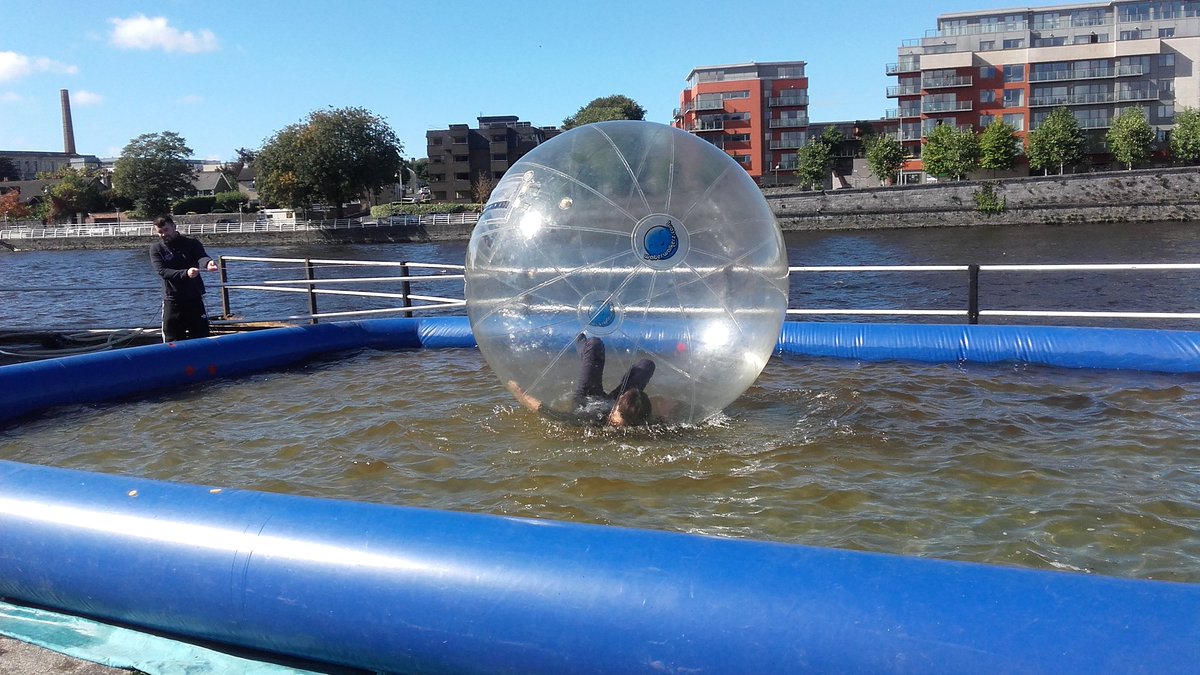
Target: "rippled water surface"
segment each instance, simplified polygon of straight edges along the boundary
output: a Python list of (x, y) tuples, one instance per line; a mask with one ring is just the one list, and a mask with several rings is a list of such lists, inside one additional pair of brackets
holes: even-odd
[(61, 410), (0, 430), (0, 458), (128, 475), (346, 499), (661, 529), (1132, 577), (1200, 582), (1200, 467), (1194, 439), (1200, 424), (1200, 377), (1001, 366), (968, 366), (773, 358), (760, 380), (719, 419), (697, 428), (638, 430), (564, 428), (517, 407), (474, 349), (399, 352), (364, 351), (277, 371), (109, 404)]

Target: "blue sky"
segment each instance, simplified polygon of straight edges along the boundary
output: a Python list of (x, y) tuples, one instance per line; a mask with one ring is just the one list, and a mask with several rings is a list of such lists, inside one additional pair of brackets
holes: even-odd
[(758, 0), (740, 3), (532, 0), (514, 3), (445, 0), (435, 3), (338, 0), (285, 2), (160, 0), (154, 2), (0, 1), (0, 150), (63, 150), (58, 90), (70, 89), (77, 151), (104, 157), (116, 156), (131, 139), (143, 133), (174, 131), (185, 137), (196, 158), (230, 160), (238, 147), (257, 148), (279, 130), (321, 108), (360, 106), (385, 119), (400, 139), (406, 157), (425, 157), (425, 131), (459, 123), (474, 124), (479, 115), (515, 115), (536, 125), (556, 125), (595, 97), (626, 94), (647, 109), (647, 120), (668, 123), (692, 68), (731, 63), (804, 60), (810, 80), (810, 119), (817, 122), (879, 117), (896, 102), (885, 97), (885, 64), (896, 61), (898, 44), (934, 28), (939, 14), (1020, 6), (1010, 2), (813, 2)]

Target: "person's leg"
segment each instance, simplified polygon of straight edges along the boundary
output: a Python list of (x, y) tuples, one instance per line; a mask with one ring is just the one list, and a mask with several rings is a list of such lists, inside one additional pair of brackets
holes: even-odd
[(210, 336), (210, 327), (203, 298), (196, 299), (195, 305), (191, 310), (191, 326), (189, 330), (189, 338), (201, 338)]
[(626, 373), (616, 388), (609, 394), (610, 398), (615, 398), (624, 392), (630, 389), (644, 390), (655, 372), (656, 366), (652, 360), (648, 359), (641, 359), (632, 366)]
[(573, 397), (576, 405), (582, 405), (586, 398), (596, 396), (602, 397), (606, 394), (603, 389), (603, 373), (605, 362), (605, 350), (603, 342), (598, 338), (593, 337), (585, 339), (579, 346), (580, 358), (579, 374), (577, 378)]
[(162, 334), (164, 343), (177, 341), (186, 337), (186, 330), (177, 304), (168, 298), (164, 298), (162, 306)]

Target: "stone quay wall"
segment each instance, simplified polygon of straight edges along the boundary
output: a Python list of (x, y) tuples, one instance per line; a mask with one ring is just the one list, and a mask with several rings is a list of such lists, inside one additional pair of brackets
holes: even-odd
[[(783, 230), (788, 231), (1125, 222), (1182, 221), (1200, 220), (1200, 166), (1048, 176), (1013, 177), (907, 186), (811, 191), (801, 191), (786, 187), (764, 189), (764, 193)], [(233, 234), (207, 233), (199, 236), (212, 248), (304, 243), (323, 244), (357, 244), (468, 240), (473, 225), (441, 225), (395, 226)], [(14, 246), (22, 250), (58, 250), (136, 248), (150, 245), (151, 237), (94, 237), (0, 240), (0, 248)], [(975, 196), (990, 189), (1003, 209), (994, 213), (981, 212)], [(179, 220), (202, 219), (211, 217), (186, 215)]]
[[(1200, 167), (1188, 167), (1031, 177), (1003, 178), (919, 185), (828, 191), (798, 191), (784, 188), (764, 190), (783, 230), (869, 229), (993, 225), (1067, 224), (1078, 223), (1184, 221), (1200, 219)], [(980, 211), (975, 195), (990, 188), (1003, 210), (995, 214)]]

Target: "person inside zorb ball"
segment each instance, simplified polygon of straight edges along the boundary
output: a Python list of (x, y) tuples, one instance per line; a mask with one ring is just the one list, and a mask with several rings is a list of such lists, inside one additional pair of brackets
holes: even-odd
[(489, 366), (521, 403), (555, 420), (585, 424), (627, 426), (650, 423), (698, 423), (719, 413), (755, 382), (777, 344), (788, 301), (788, 265), (781, 232), (761, 191), (740, 165), (714, 145), (674, 127), (648, 122), (616, 121), (584, 125), (548, 140), (514, 164), (496, 186), (470, 238), (465, 263), (467, 310), (475, 338)]

